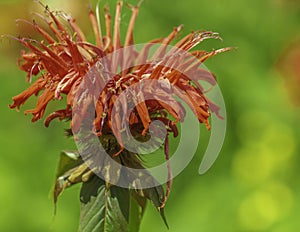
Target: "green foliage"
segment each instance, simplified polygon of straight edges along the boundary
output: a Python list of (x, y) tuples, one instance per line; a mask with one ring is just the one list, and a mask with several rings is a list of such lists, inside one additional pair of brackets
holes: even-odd
[(129, 223), (130, 201), (130, 190), (114, 186), (108, 187), (103, 180), (99, 179), (96, 175), (92, 179), (82, 185), (81, 194), (80, 192), (81, 209), (79, 231), (86, 232), (98, 231), (99, 232), (122, 231), (129, 231)]
[(136, 193), (136, 191), (132, 190), (131, 189), (130, 206), (130, 212), (129, 227), (129, 231), (134, 231), (132, 232), (139, 231), (142, 218), (144, 214), (146, 207), (147, 200), (143, 197)]
[[(106, 183), (92, 172), (89, 169), (79, 156), (78, 152), (74, 151), (63, 151), (61, 154), (56, 177), (56, 181), (54, 191), (54, 203), (56, 204), (58, 197), (65, 189), (70, 187), (75, 184), (82, 183), (80, 198), (81, 205), (80, 210), (80, 216), (79, 231), (86, 232), (98, 231), (100, 232), (123, 231), (138, 232), (145, 208), (147, 199), (151, 201), (151, 202), (159, 212), (166, 226), (168, 226), (162, 205), (164, 202), (165, 196), (163, 187), (160, 185), (146, 189), (127, 189), (111, 185)], [(149, 173), (146, 180), (150, 183), (157, 182)]]

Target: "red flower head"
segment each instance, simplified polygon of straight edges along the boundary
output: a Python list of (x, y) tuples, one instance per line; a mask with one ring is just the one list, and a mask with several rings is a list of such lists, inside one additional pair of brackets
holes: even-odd
[[(178, 35), (183, 28), (180, 26), (175, 28), (167, 37), (152, 40), (139, 51), (132, 51), (130, 56), (122, 55), (120, 63), (128, 68), (117, 73), (102, 87), (102, 91), (95, 105), (95, 115), (94, 119), (95, 133), (100, 136), (114, 133), (120, 143), (120, 133), (123, 121), (126, 120), (135, 133), (143, 136), (147, 135), (151, 121), (159, 119), (166, 125), (167, 130), (177, 136), (176, 123), (184, 120), (185, 114), (183, 106), (170, 97), (176, 95), (192, 108), (200, 123), (204, 123), (210, 129), (209, 122), (210, 110), (218, 114), (219, 108), (207, 99), (204, 93), (204, 88), (184, 74), (182, 70), (197, 74), (197, 80), (205, 80), (214, 86), (215, 80), (210, 72), (199, 67), (205, 60), (219, 53), (230, 50), (226, 48), (209, 52), (203, 51), (193, 51), (188, 53), (198, 62), (187, 60), (181, 60), (173, 56), (168, 55), (167, 47)], [(140, 6), (131, 7), (132, 14), (123, 44), (120, 38), (120, 24), (122, 4), (120, 0), (117, 4), (114, 22), (112, 27), (111, 16), (107, 7), (105, 9), (105, 34), (103, 36), (99, 19), (91, 9), (89, 13), (90, 20), (95, 34), (96, 44), (89, 43), (73, 18), (65, 14), (51, 11), (46, 7), (48, 19), (44, 18), (51, 32), (43, 29), (35, 22), (31, 25), (45, 38), (41, 41), (25, 38), (18, 38), (18, 41), (26, 47), (28, 51), (23, 51), (20, 63), (20, 68), (27, 73), (27, 81), (31, 82), (34, 76), (38, 77), (29, 88), (13, 98), (13, 103), (9, 107), (18, 109), (33, 95), (39, 95), (35, 109), (26, 110), (25, 114), (31, 113), (33, 122), (43, 118), (47, 106), (50, 101), (66, 99), (66, 107), (49, 114), (45, 120), (46, 128), (55, 117), (61, 120), (72, 120), (71, 127), (75, 132), (82, 119), (77, 117), (72, 117), (72, 111), (78, 102), (78, 95), (82, 94), (82, 82), (87, 78), (86, 76), (96, 64), (103, 62), (103, 57), (107, 57), (122, 48), (126, 48), (134, 45), (133, 32), (136, 19)], [(113, 114), (113, 107), (121, 94), (135, 84), (141, 83), (146, 80), (156, 80), (160, 87), (150, 86), (142, 91), (143, 95), (138, 97), (146, 100), (137, 102), (128, 119), (124, 119), (118, 114)], [(192, 32), (177, 42), (173, 47), (185, 52), (189, 51), (203, 40), (211, 38), (220, 39), (217, 33), (204, 31), (202, 32)], [(164, 60), (160, 63), (152, 63), (146, 62), (150, 56), (153, 46), (156, 50), (150, 59)], [(118, 70), (117, 64), (112, 59), (109, 64), (114, 70)], [(147, 94), (151, 95), (154, 91), (158, 97), (147, 100)], [(127, 107), (125, 99), (119, 99), (123, 108)], [(168, 139), (165, 143), (165, 151), (168, 159)], [(132, 101), (136, 101), (136, 96), (132, 96)], [(120, 151), (124, 148), (121, 142)], [(122, 110), (117, 108), (116, 113)]]

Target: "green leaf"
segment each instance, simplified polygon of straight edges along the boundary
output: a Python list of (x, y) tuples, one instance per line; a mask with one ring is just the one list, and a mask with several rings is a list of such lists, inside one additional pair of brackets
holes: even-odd
[(80, 219), (79, 231), (84, 232), (111, 232), (120, 231), (124, 232), (129, 231), (129, 222), (130, 200), (130, 190), (122, 188), (115, 186), (107, 186), (103, 180), (96, 176), (95, 176), (87, 182), (83, 183), (80, 195), (81, 206)]
[(66, 150), (61, 152), (60, 158), (57, 170), (56, 177), (57, 179), (71, 169), (77, 166), (82, 163), (82, 161), (78, 152), (79, 151), (77, 151)]
[[(137, 175), (133, 173), (127, 177), (126, 176), (121, 174), (122, 178), (128, 178), (130, 182), (134, 182), (135, 185), (132, 187), (137, 190), (132, 192), (136, 193), (135, 194), (134, 197), (139, 203), (139, 204), (142, 208), (142, 209), (146, 206), (140, 203), (141, 199), (144, 201), (147, 199), (151, 201), (151, 202), (159, 212), (167, 228), (169, 228), (168, 225), (164, 212), (165, 196), (164, 190), (163, 188), (155, 178), (142, 166), (136, 156), (136, 154), (133, 154), (129, 152), (123, 152), (121, 157), (123, 165), (124, 164), (128, 167), (142, 169), (140, 170), (144, 170), (139, 173), (139, 178), (143, 179), (143, 184), (150, 186), (155, 186), (155, 187), (143, 189), (140, 188), (139, 179), (135, 176)], [(139, 198), (136, 197), (139, 196)]]
[(131, 190), (130, 205), (130, 210), (129, 227), (129, 231), (132, 232), (138, 232), (139, 230), (141, 221), (145, 210), (146, 204), (147, 201), (145, 197), (141, 197), (141, 196), (137, 194), (135, 190)]
[[(164, 213), (164, 209), (163, 207), (165, 196), (163, 188), (161, 185), (158, 185), (158, 186), (150, 188), (140, 190), (139, 194), (140, 194), (150, 200), (151, 202), (156, 208), (159, 212), (167, 228), (169, 229), (169, 227)], [(152, 177), (153, 179), (155, 178), (153, 177)]]
[(64, 189), (69, 187), (75, 184), (86, 181), (92, 176), (94, 175), (93, 173), (85, 163), (83, 163), (82, 159), (77, 151), (62, 151), (61, 154), (59, 162), (56, 176), (56, 180), (53, 193), (54, 195), (54, 201), (55, 205), (56, 205), (58, 197), (63, 191)]
[(167, 228), (169, 229), (169, 228), (166, 217), (164, 212), (164, 208), (160, 208), (158, 209), (162, 219), (163, 219), (164, 222)]
[(56, 180), (53, 192), (54, 198), (54, 203), (56, 204), (58, 197), (64, 189), (66, 183), (69, 176), (68, 172), (77, 166), (79, 166), (82, 162), (79, 155), (77, 151), (62, 151), (60, 155), (59, 163), (58, 164), (56, 176)]

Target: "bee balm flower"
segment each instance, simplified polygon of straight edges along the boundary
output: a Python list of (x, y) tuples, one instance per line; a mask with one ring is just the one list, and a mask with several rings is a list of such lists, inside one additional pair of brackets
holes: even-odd
[[(209, 38), (220, 39), (219, 34), (211, 32), (192, 32), (174, 44), (174, 48), (189, 53), (197, 62), (186, 60), (181, 63), (176, 55), (169, 56), (167, 48), (177, 37), (183, 26), (176, 27), (167, 37), (151, 40), (140, 52), (132, 50), (129, 54), (122, 54), (117, 62), (112, 59), (109, 64), (116, 73), (110, 80), (103, 84), (102, 91), (96, 101), (93, 121), (95, 132), (100, 138), (111, 134), (115, 135), (120, 143), (118, 152), (114, 153), (113, 156), (121, 156), (124, 149), (120, 132), (125, 120), (129, 125), (133, 135), (140, 138), (148, 134), (151, 122), (159, 119), (167, 129), (167, 135), (172, 132), (176, 137), (178, 133), (176, 124), (183, 121), (185, 116), (184, 106), (170, 97), (175, 94), (192, 108), (200, 123), (204, 123), (208, 129), (210, 128), (208, 119), (211, 111), (218, 114), (219, 108), (206, 97), (202, 86), (175, 68), (179, 67), (183, 70), (197, 73), (197, 80), (205, 80), (211, 84), (215, 85), (215, 80), (210, 72), (199, 67), (205, 60), (219, 53), (230, 50), (227, 48), (207, 52), (203, 51), (189, 51), (204, 40)], [(46, 7), (48, 18), (41, 18), (47, 22), (49, 30), (45, 30), (35, 22), (31, 24), (44, 39), (40, 41), (27, 38), (18, 38), (18, 40), (28, 51), (22, 51), (19, 68), (27, 73), (27, 81), (31, 82), (35, 75), (37, 79), (24, 91), (13, 98), (13, 103), (9, 107), (19, 109), (33, 94), (38, 96), (36, 107), (25, 111), (25, 114), (33, 114), (32, 122), (43, 118), (49, 101), (66, 99), (65, 107), (49, 114), (45, 120), (46, 128), (55, 117), (61, 120), (72, 120), (71, 127), (75, 132), (83, 118), (72, 117), (72, 112), (77, 104), (84, 98), (82, 84), (86, 79), (89, 72), (99, 64), (103, 66), (103, 58), (108, 57), (121, 49), (131, 48), (134, 44), (133, 32), (137, 15), (139, 10), (139, 6), (131, 7), (132, 13), (124, 43), (121, 42), (120, 27), (122, 3), (120, 0), (117, 4), (114, 22), (112, 27), (112, 19), (107, 6), (105, 10), (105, 34), (102, 34), (102, 26), (99, 19), (91, 9), (89, 15), (95, 37), (96, 45), (88, 42), (85, 36), (72, 17), (58, 12), (51, 11)], [(144, 85), (141, 95), (138, 89), (130, 100), (136, 103), (128, 118), (122, 118), (120, 108), (114, 109), (118, 100), (124, 109), (129, 105), (122, 93), (129, 93), (136, 84), (140, 86), (147, 81), (156, 81), (156, 85), (150, 86)], [(157, 59), (158, 63), (150, 63), (146, 60), (150, 55), (150, 51), (153, 47), (157, 48), (152, 57)], [(169, 159), (168, 136), (165, 142), (165, 149), (166, 158)], [(118, 67), (122, 65), (129, 68), (118, 71)], [(146, 98), (154, 92), (157, 94), (152, 99)], [(170, 180), (168, 184), (167, 195), (170, 188)], [(142, 100), (138, 102), (137, 97)]]

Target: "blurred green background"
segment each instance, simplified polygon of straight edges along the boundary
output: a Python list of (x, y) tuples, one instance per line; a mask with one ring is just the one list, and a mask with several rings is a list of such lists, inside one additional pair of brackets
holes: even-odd
[[(170, 227), (170, 232), (195, 231), (211, 232), (216, 231), (260, 231), (287, 232), (300, 230), (300, 192), (299, 119), (300, 115), (299, 106), (300, 98), (295, 97), (300, 86), (300, 72), (297, 73), (297, 60), (297, 51), (299, 51), (300, 1), (292, 0), (205, 0), (165, 1), (145, 0), (141, 7), (135, 30), (136, 42), (142, 43), (154, 38), (165, 36), (177, 25), (184, 24), (183, 36), (192, 30), (203, 29), (219, 32), (225, 41), (206, 41), (196, 48), (210, 49), (231, 46), (239, 50), (217, 56), (207, 61), (206, 66), (216, 74), (226, 102), (228, 125), (226, 139), (218, 160), (208, 173), (202, 176), (198, 176), (198, 169), (206, 144), (200, 144), (199, 152), (187, 168), (175, 179), (170, 198), (166, 206), (166, 213)], [(19, 71), (16, 64), (21, 48), (16, 42), (3, 38), (0, 44), (1, 111), (0, 136), (1, 147), (0, 166), (0, 231), (26, 231), (30, 232), (51, 231), (60, 232), (77, 231), (79, 212), (79, 185), (64, 192), (58, 203), (57, 215), (53, 216), (54, 207), (49, 193), (53, 183), (60, 150), (74, 148), (73, 140), (65, 138), (63, 130), (68, 125), (55, 121), (47, 130), (40, 121), (32, 125), (30, 115), (24, 117), (22, 111), (33, 106), (35, 99), (31, 99), (19, 113), (8, 108), (12, 97), (20, 92), (29, 85), (25, 82), (25, 74)], [(0, 5), (0, 34), (24, 35), (29, 36), (31, 32), (25, 24), (15, 23), (15, 19), (20, 18), (32, 19), (35, 11), (43, 12), (42, 8), (32, 1), (23, 0), (5, 1), (1, 0)], [(91, 33), (91, 28), (88, 22), (87, 7), (89, 0), (43, 0), (54, 9), (60, 9), (70, 13), (75, 17), (86, 33)], [(154, 208), (149, 205), (141, 225), (141, 232), (160, 231), (168, 231)], [(123, 15), (125, 21), (121, 25), (125, 28), (128, 24), (126, 20), (131, 14), (125, 8)], [(138, 1), (129, 0), (133, 5)], [(107, 1), (112, 5), (116, 1)]]

